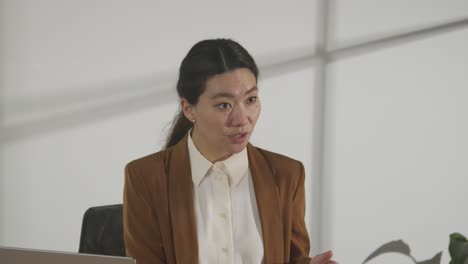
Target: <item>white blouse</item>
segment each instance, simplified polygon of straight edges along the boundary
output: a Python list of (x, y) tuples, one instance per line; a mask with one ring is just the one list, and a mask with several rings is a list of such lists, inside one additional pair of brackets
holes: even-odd
[(194, 198), (199, 254), (199, 263), (204, 264), (218, 263), (239, 264), (262, 263), (263, 257), (263, 251), (262, 232), (251, 175), (248, 162), (247, 149), (233, 155), (227, 159), (213, 164), (200, 153), (189, 135), (188, 140), (188, 146), (194, 190)]

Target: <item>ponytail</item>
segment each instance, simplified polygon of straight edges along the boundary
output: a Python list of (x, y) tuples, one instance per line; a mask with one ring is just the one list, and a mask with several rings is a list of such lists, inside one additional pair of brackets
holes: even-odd
[(180, 111), (175, 117), (172, 123), (169, 136), (168, 136), (164, 149), (167, 149), (177, 144), (188, 132), (193, 126), (193, 123), (188, 120), (185, 116), (182, 110), (180, 110)]

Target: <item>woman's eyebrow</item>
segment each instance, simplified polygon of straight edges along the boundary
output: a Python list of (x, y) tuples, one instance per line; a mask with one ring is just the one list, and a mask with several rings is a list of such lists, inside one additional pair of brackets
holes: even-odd
[(253, 92), (254, 91), (258, 91), (258, 87), (256, 86), (253, 87), (246, 92), (245, 95), (246, 95)]
[[(212, 100), (215, 99), (224, 97), (229, 98), (235, 98), (235, 95), (231, 93), (225, 92), (215, 93), (211, 98)], [(245, 96), (246, 95), (258, 90), (258, 88), (259, 87), (255, 86), (249, 89), (249, 90), (245, 92)]]

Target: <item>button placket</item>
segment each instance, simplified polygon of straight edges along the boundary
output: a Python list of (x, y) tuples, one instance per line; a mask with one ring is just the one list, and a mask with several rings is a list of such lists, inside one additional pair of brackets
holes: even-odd
[(233, 263), (233, 256), (231, 253), (232, 243), (233, 243), (231, 219), (230, 220), (231, 214), (231, 197), (229, 183), (229, 179), (227, 175), (221, 172), (224, 191), (225, 191), (223, 196), (224, 200), (224, 205), (221, 209), (220, 214), (225, 227), (224, 231), (226, 239), (224, 244), (221, 249), (222, 253), (226, 259), (226, 263)]
[(222, 219), (227, 220), (227, 213), (225, 212), (220, 213), (219, 215)]

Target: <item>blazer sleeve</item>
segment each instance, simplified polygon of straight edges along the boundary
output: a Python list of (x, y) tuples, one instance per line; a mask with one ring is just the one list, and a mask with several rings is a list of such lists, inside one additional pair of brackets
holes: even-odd
[(292, 225), (291, 236), (290, 253), (290, 257), (291, 263), (303, 264), (307, 264), (312, 260), (309, 256), (310, 244), (309, 238), (305, 222), (305, 183), (304, 185), (305, 178), (304, 167), (302, 163), (300, 163), (300, 175), (298, 183), (293, 197), (292, 212)]
[(156, 212), (152, 206), (152, 201), (150, 188), (145, 183), (140, 175), (137, 176), (131, 162), (125, 168), (125, 179), (123, 201), (124, 238), (125, 239), (126, 255), (135, 259), (138, 264), (154, 264), (165, 263), (165, 259), (164, 250), (157, 217)]

